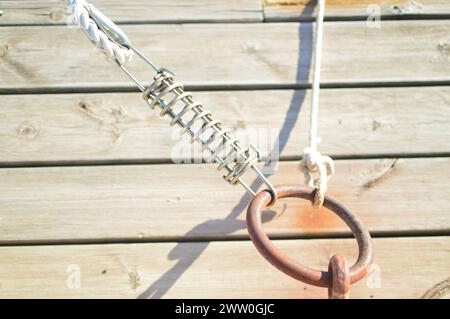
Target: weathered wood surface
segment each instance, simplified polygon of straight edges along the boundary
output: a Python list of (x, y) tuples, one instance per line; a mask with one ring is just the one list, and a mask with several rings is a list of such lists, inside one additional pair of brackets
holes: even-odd
[[(123, 26), (133, 43), (159, 64), (168, 66), (177, 73), (179, 79), (189, 85), (204, 86), (256, 85), (263, 86), (310, 84), (312, 23), (275, 23), (271, 24), (147, 25)], [(367, 28), (365, 22), (330, 22), (325, 25), (325, 36), (323, 52), (322, 77), (324, 84), (390, 83), (426, 81), (450, 81), (449, 47), (450, 39), (448, 35), (450, 21), (425, 21), (385, 21), (380, 29)], [(0, 91), (11, 89), (21, 91), (33, 88), (56, 89), (76, 88), (80, 89), (93, 88), (104, 90), (132, 86), (131, 82), (87, 40), (80, 30), (59, 26), (49, 27), (0, 28)], [(141, 79), (147, 79), (153, 72), (141, 63), (135, 61), (128, 68)]]
[[(98, 94), (0, 95), (0, 165), (21, 165), (45, 163), (117, 162), (164, 161), (171, 162), (186, 158), (202, 159), (201, 151), (192, 152), (186, 137), (179, 140), (179, 130), (169, 126), (167, 119), (163, 119), (149, 108), (137, 93), (103, 93)], [(323, 140), (320, 146), (322, 152), (335, 156), (350, 156), (417, 155), (450, 153), (450, 106), (450, 87), (422, 87), (416, 88), (325, 89), (321, 92), (319, 132)], [(195, 92), (195, 97), (211, 110), (216, 118), (223, 120), (225, 126), (232, 128), (244, 143), (258, 145), (264, 154), (272, 150), (278, 139), (282, 158), (298, 158), (307, 142), (309, 122), (310, 92), (287, 90), (266, 91)]]
[[(167, 1), (160, 0), (91, 0), (90, 2), (115, 21), (121, 23), (150, 23), (209, 22), (261, 22), (263, 18), (267, 21), (278, 20), (309, 20), (315, 16), (315, 1), (305, 0), (176, 0)], [(405, 0), (327, 0), (326, 16), (328, 19), (343, 18), (364, 19), (376, 9), (384, 17), (403, 17), (407, 16), (422, 17), (450, 15), (450, 6), (447, 0), (425, 0), (412, 2)], [(31, 25), (36, 24), (43, 25), (67, 23), (69, 15), (66, 9), (64, 0), (42, 0), (32, 1), (14, 0), (14, 1), (0, 1), (0, 10), (4, 11), (0, 18), (0, 25)]]
[[(165, 243), (116, 245), (0, 247), (0, 271), (1, 285), (0, 294), (2, 298), (22, 297), (145, 298), (167, 297), (172, 298), (327, 298), (326, 289), (308, 286), (281, 273), (264, 260), (249, 241), (238, 242), (188, 243)], [(369, 276), (351, 287), (351, 298), (419, 298), (425, 294), (443, 297), (449, 297), (450, 237), (414, 238), (397, 238), (375, 239), (376, 257)], [(356, 255), (356, 242), (352, 239), (336, 239), (332, 240), (300, 240), (276, 241), (276, 245), (292, 258), (312, 267), (326, 269), (330, 257), (337, 252), (344, 253), (352, 264)]]
[[(244, 189), (238, 186), (233, 187), (222, 181), (214, 165), (150, 165), (0, 169), (0, 241), (9, 243), (28, 242), (88, 241), (93, 242), (121, 240), (192, 238), (222, 239), (247, 236), (245, 222), (245, 210), (249, 200), (244, 194)], [(330, 182), (330, 195), (338, 199), (359, 216), (373, 233), (381, 234), (398, 233), (448, 232), (450, 221), (448, 194), (450, 159), (446, 158), (425, 159), (347, 160), (337, 162), (337, 173)], [(311, 208), (310, 203), (298, 200), (284, 200), (265, 213), (265, 228), (272, 236), (308, 236), (349, 234), (349, 230), (335, 215), (324, 209), (317, 211)], [(274, 184), (291, 183), (302, 184), (303, 178), (295, 162), (282, 162), (279, 169), (271, 179)]]
[[(216, 22), (227, 21), (252, 22), (262, 21), (262, 6), (260, 0), (141, 0), (90, 0), (88, 1), (114, 21), (122, 23), (141, 23), (170, 22), (174, 23), (194, 21), (199, 22), (207, 22), (212, 21)], [(68, 23), (70, 19), (70, 13), (66, 8), (66, 0), (51, 0), (25, 1), (21, 0), (5, 1), (1, 0), (0, 9), (4, 12), (0, 17), (0, 25), (20, 25)]]
[[(192, 154), (178, 152), (187, 144), (134, 93), (117, 93), (134, 89), (128, 79), (90, 43), (78, 29), (65, 26), (68, 20), (63, 0), (0, 1), (0, 94), (0, 126), (0, 246), (0, 297), (46, 297), (201, 298), (311, 298), (327, 297), (324, 289), (304, 285), (278, 272), (260, 256), (250, 241), (246, 240), (245, 211), (249, 199), (240, 186), (232, 187), (220, 180), (220, 175), (211, 164), (179, 165), (170, 162)], [(351, 288), (352, 298), (449, 297), (450, 236), (450, 204), (447, 191), (450, 180), (450, 157), (387, 159), (381, 157), (446, 156), (450, 153), (450, 88), (430, 85), (450, 84), (450, 19), (450, 3), (445, 0), (328, 0), (326, 11), (327, 20), (359, 20), (352, 22), (326, 22), (322, 74), (324, 89), (321, 93), (320, 122), (321, 152), (339, 157), (379, 159), (337, 160), (337, 174), (330, 180), (330, 194), (355, 212), (375, 236), (411, 236), (375, 239), (375, 263), (370, 276)], [(298, 159), (307, 140), (310, 91), (292, 90), (310, 85), (313, 23), (245, 23), (269, 21), (311, 21), (315, 15), (315, 0), (205, 0), (147, 1), (91, 0), (93, 4), (122, 25), (134, 44), (156, 62), (177, 72), (179, 80), (196, 89), (228, 88), (248, 90), (194, 92), (200, 101), (239, 136), (276, 138), (281, 130), (282, 159)], [(348, 228), (326, 209), (315, 211), (306, 202), (286, 199), (264, 213), (265, 230), (288, 255), (308, 265), (326, 269), (330, 256), (339, 251), (354, 260), (357, 246), (353, 239), (297, 239), (350, 236)], [(296, 161), (284, 161), (271, 179), (273, 183), (303, 183)], [(136, 60), (128, 68), (141, 79), (147, 79), (153, 73)], [(365, 21), (380, 8), (381, 24)], [(133, 164), (159, 162), (169, 164), (94, 166), (90, 164)], [(425, 20), (409, 21), (384, 21), (403, 18)], [(250, 91), (261, 87), (280, 90)], [(77, 289), (77, 269), (82, 279)], [(273, 147), (259, 144), (264, 152)], [(64, 164), (68, 167), (39, 167)], [(374, 85), (380, 88), (354, 88)], [(14, 165), (35, 167), (7, 168)]]
[[(325, 18), (330, 19), (336, 19), (355, 18), (366, 19), (371, 16), (371, 22), (379, 13), (382, 18), (388, 17), (391, 18), (441, 16), (450, 16), (450, 3), (446, 0), (423, 0), (419, 1), (401, 0), (326, 0)], [(316, 1), (306, 0), (263, 0), (264, 16), (266, 21), (294, 21), (308, 20), (316, 14)]]

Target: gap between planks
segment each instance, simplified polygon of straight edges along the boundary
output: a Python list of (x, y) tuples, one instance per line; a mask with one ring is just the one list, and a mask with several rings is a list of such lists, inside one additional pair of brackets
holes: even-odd
[[(45, 246), (81, 246), (131, 244), (149, 244), (172, 243), (201, 243), (206, 244), (214, 242), (232, 242), (251, 241), (247, 235), (230, 235), (225, 237), (215, 236), (217, 237), (192, 237), (188, 238), (182, 237), (161, 237), (153, 239), (151, 238), (125, 238), (103, 239), (60, 239), (54, 240), (18, 241), (4, 241), (0, 242), (0, 247), (22, 247)], [(446, 237), (450, 236), (450, 227), (448, 230), (436, 229), (432, 230), (398, 231), (374, 232), (370, 232), (371, 238), (376, 239), (387, 238), (391, 239), (400, 238)], [(352, 234), (338, 233), (333, 234), (329, 233), (319, 234), (321, 233), (311, 233), (313, 234), (297, 235), (293, 236), (285, 235), (270, 235), (271, 240), (295, 241), (296, 240), (320, 240), (347, 239), (354, 238)]]
[[(118, 166), (149, 165), (165, 165), (170, 164), (175, 165), (179, 165), (170, 158), (163, 158), (159, 159), (148, 159), (106, 160), (84, 160), (78, 161), (74, 160), (60, 161), (40, 161), (0, 162), (0, 169), (9, 169), (14, 168), (18, 169), (25, 168), (79, 167), (86, 167), (95, 166), (99, 167), (108, 166)], [(394, 153), (360, 154), (356, 155), (352, 154), (333, 155), (332, 158), (337, 161), (342, 160), (358, 160), (381, 159), (414, 159), (437, 158), (450, 158), (450, 152), (438, 152), (425, 154), (419, 153)], [(281, 156), (278, 161), (279, 163), (286, 162), (299, 161), (303, 158), (300, 156)], [(264, 165), (264, 158), (256, 164), (262, 166)], [(196, 164), (207, 164), (209, 163), (204, 161)]]
[[(0, 95), (32, 95), (55, 94), (104, 93), (142, 93), (138, 88), (131, 86), (107, 86), (101, 87), (88, 86), (84, 87), (68, 86), (61, 85), (52, 87), (0, 87)], [(201, 92), (244, 91), (242, 90), (255, 91), (286, 90), (304, 90), (311, 89), (311, 84), (280, 84), (274, 83), (270, 84), (240, 84), (221, 83), (217, 84), (200, 84), (202, 85), (189, 84), (184, 86), (185, 91)], [(419, 81), (413, 80), (411, 81), (391, 81), (371, 82), (325, 83), (321, 84), (321, 89), (325, 90), (330, 89), (352, 89), (377, 88), (390, 88), (431, 87), (445, 87), (450, 86), (450, 80), (433, 80)]]

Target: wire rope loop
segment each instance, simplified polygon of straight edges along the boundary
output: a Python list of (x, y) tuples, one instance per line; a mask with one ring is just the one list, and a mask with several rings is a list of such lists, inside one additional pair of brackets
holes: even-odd
[[(329, 271), (322, 271), (310, 268), (294, 261), (281, 252), (271, 241), (263, 229), (261, 215), (262, 211), (269, 205), (272, 200), (272, 196), (269, 191), (262, 191), (254, 197), (249, 206), (247, 212), (247, 226), (250, 237), (259, 252), (276, 268), (293, 278), (312, 285), (322, 287), (332, 287), (332, 273)], [(349, 279), (351, 284), (356, 282), (361, 279), (368, 273), (368, 269), (372, 261), (372, 247), (370, 234), (356, 216), (335, 200), (325, 195), (324, 206), (332, 211), (342, 219), (351, 230), (357, 241), (359, 251), (357, 261), (349, 269)], [(279, 185), (274, 187), (278, 199), (287, 198), (300, 198), (313, 202), (316, 190), (310, 191), (306, 190), (299, 185)]]

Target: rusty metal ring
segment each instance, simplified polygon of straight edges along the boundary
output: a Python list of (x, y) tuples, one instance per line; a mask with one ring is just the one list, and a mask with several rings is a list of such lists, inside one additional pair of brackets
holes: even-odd
[(331, 284), (328, 289), (328, 297), (331, 299), (348, 299), (349, 297), (350, 282), (349, 271), (347, 263), (347, 259), (343, 255), (337, 254), (332, 256), (329, 262), (328, 271), (331, 274), (332, 280)]
[[(247, 212), (247, 226), (250, 237), (257, 249), (270, 263), (281, 271), (290, 276), (305, 283), (321, 287), (331, 287), (332, 281), (332, 274), (328, 271), (322, 271), (313, 269), (300, 264), (294, 261), (285, 255), (277, 248), (272, 243), (262, 227), (261, 213), (270, 203), (272, 199), (271, 194), (267, 191), (262, 191), (254, 197), (249, 206)], [(357, 241), (359, 250), (357, 261), (349, 268), (350, 283), (354, 283), (361, 279), (368, 273), (368, 269), (372, 261), (372, 251), (371, 238), (369, 233), (357, 217), (336, 201), (325, 195), (324, 206), (339, 216), (347, 225), (353, 233)], [(315, 190), (311, 191), (306, 190), (297, 185), (279, 185), (274, 187), (277, 193), (279, 199), (283, 198), (292, 197), (306, 199), (313, 202), (315, 194)]]

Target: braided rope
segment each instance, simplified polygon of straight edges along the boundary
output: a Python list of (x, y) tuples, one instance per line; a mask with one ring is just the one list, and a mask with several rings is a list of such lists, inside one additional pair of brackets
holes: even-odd
[(329, 177), (334, 173), (334, 164), (331, 157), (322, 155), (316, 148), (321, 139), (317, 136), (318, 126), (318, 114), (319, 102), (320, 80), (321, 56), (323, 32), (323, 27), (325, 0), (318, 0), (318, 11), (316, 21), (316, 46), (314, 52), (314, 74), (312, 91), (313, 91), (310, 120), (310, 133), (309, 142), (310, 146), (304, 149), (302, 161), (300, 163), (300, 169), (304, 172), (306, 184), (317, 189), (313, 205), (315, 208), (319, 208), (323, 205), (325, 194), (327, 190)]
[(129, 49), (121, 46), (112, 40), (100, 29), (95, 21), (90, 17), (88, 9), (94, 7), (85, 0), (67, 0), (67, 4), (73, 14), (73, 19), (76, 24), (79, 25), (91, 42), (110, 58), (117, 61), (122, 64), (123, 64), (131, 60), (132, 56), (132, 51)]

